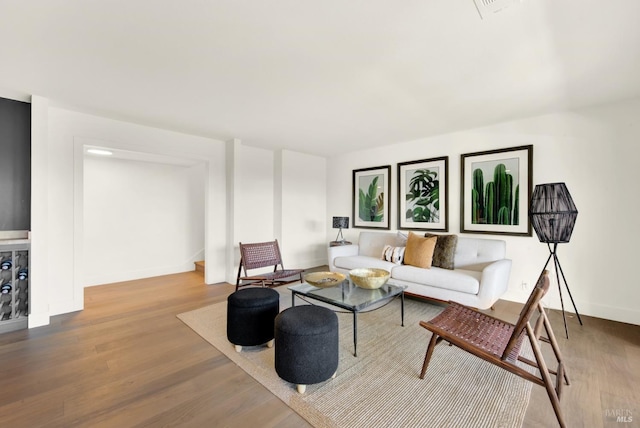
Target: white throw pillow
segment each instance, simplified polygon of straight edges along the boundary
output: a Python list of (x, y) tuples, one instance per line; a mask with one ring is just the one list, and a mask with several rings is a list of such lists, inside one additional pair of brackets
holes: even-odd
[(404, 256), (405, 247), (394, 247), (389, 245), (385, 245), (382, 254), (382, 259), (396, 264), (402, 264)]

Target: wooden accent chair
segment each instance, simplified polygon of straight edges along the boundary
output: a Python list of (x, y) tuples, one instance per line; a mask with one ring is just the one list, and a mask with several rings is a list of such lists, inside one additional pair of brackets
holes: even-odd
[[(278, 240), (259, 243), (239, 244), (241, 256), (238, 272), (236, 286), (236, 292), (240, 286), (253, 285), (259, 283), (263, 286), (273, 286), (291, 282), (291, 277), (298, 276), (301, 283), (304, 270), (300, 269), (285, 269), (283, 265)], [(273, 266), (273, 271), (254, 275), (248, 275), (247, 270), (263, 268)]]
[[(558, 345), (548, 319), (540, 301), (549, 288), (548, 271), (545, 270), (540, 276), (515, 325), (500, 320), (465, 306), (453, 302), (441, 313), (430, 321), (421, 321), (419, 325), (433, 333), (427, 349), (420, 377), (423, 379), (435, 346), (443, 340), (493, 364), (534, 383), (545, 387), (560, 426), (566, 427), (559, 402), (563, 380), (569, 385), (569, 381)], [(558, 363), (556, 371), (548, 368), (541, 351), (540, 341), (550, 343)], [(520, 355), (521, 347), (526, 336), (529, 341), (535, 357), (535, 362)], [(538, 369), (539, 376), (531, 373), (516, 364), (517, 360)], [(530, 320), (536, 309), (540, 313), (533, 329)], [(541, 330), (544, 326), (547, 337), (541, 337)], [(555, 375), (555, 387), (550, 375)]]

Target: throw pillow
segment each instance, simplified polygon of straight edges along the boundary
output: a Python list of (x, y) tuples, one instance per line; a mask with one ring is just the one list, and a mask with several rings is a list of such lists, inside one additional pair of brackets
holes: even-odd
[(425, 237), (431, 237), (436, 236), (437, 240), (433, 256), (432, 266), (439, 267), (446, 269), (453, 270), (454, 268), (454, 258), (458, 240), (458, 235), (437, 235), (429, 233), (425, 233)]
[(405, 251), (404, 262), (405, 264), (427, 269), (431, 267), (434, 250), (436, 245), (437, 237), (435, 236), (428, 238), (422, 237), (410, 231), (407, 241), (407, 245)]
[(404, 256), (405, 251), (405, 247), (394, 247), (390, 245), (385, 245), (382, 255), (382, 259), (396, 264), (402, 264)]

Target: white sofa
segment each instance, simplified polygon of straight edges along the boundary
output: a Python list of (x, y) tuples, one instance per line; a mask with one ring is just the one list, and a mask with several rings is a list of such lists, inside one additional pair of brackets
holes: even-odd
[(382, 252), (385, 245), (404, 246), (406, 237), (400, 232), (382, 232), (362, 231), (359, 237), (358, 244), (330, 247), (328, 251), (328, 261), (330, 270), (347, 274), (353, 268), (383, 268), (391, 273), (388, 283), (407, 287), (405, 292), (409, 294), (441, 301), (455, 301), (462, 304), (481, 309), (490, 308), (507, 290), (512, 261), (505, 258), (507, 244), (502, 240), (459, 237), (455, 253), (453, 270), (434, 267), (428, 269), (388, 262), (382, 259)]

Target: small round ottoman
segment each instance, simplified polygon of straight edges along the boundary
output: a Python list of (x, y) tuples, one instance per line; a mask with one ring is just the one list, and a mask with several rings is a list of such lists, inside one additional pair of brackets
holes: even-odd
[(266, 343), (269, 347), (273, 346), (274, 332), (274, 320), (279, 312), (279, 292), (269, 288), (247, 288), (232, 293), (227, 300), (227, 338), (235, 347), (236, 351), (240, 352), (243, 346), (254, 346)]
[(338, 319), (335, 313), (324, 307), (309, 305), (303, 305), (289, 308), (280, 313), (275, 320), (275, 370), (281, 378), (296, 385), (299, 393), (305, 393), (306, 385), (318, 383), (334, 377), (338, 368), (339, 352)]

